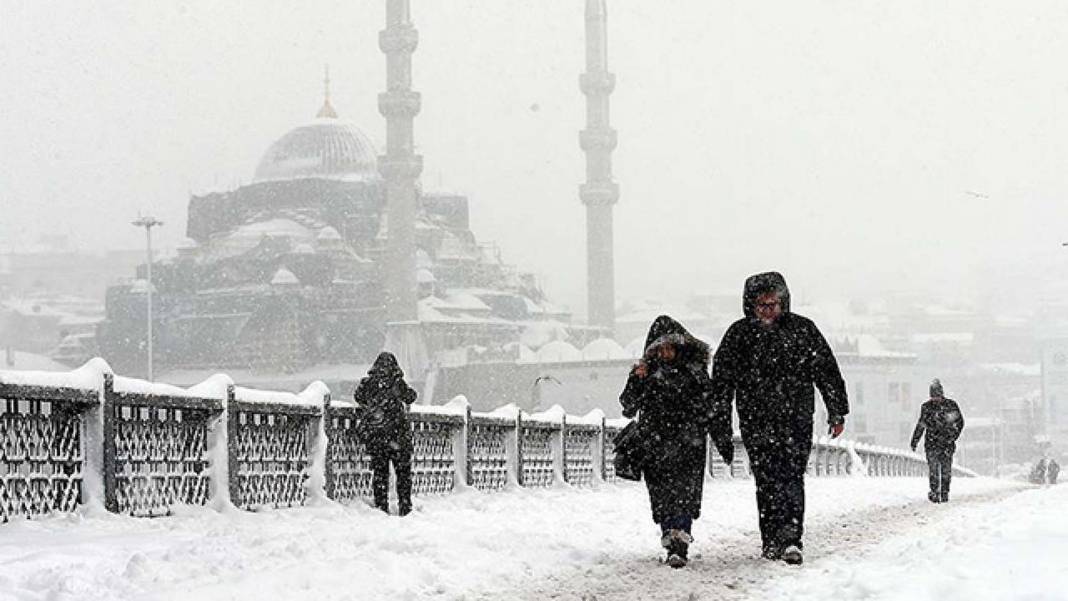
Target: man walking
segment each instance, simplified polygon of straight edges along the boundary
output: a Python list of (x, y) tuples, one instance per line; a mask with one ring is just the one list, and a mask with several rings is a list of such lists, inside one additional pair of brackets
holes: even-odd
[(764, 558), (801, 564), (804, 509), (804, 478), (813, 439), (814, 386), (819, 390), (827, 409), (830, 434), (835, 438), (842, 433), (848, 408), (846, 388), (832, 350), (814, 323), (790, 310), (790, 294), (783, 276), (775, 271), (752, 276), (746, 280), (743, 297), (743, 317), (727, 330), (714, 357), (712, 383), (714, 406), (711, 428), (714, 433), (730, 429), (732, 401), (736, 399), (742, 437), (754, 476)]
[(925, 449), (929, 470), (929, 484), (930, 490), (928, 497), (931, 502), (940, 503), (948, 502), (948, 498), (952, 471), (952, 460), (955, 449), (955, 443), (964, 428), (964, 418), (958, 405), (954, 400), (944, 397), (942, 384), (935, 378), (929, 386), (930, 399), (922, 404), (920, 416), (912, 437), (910, 446), (914, 452), (920, 439), (926, 432)]

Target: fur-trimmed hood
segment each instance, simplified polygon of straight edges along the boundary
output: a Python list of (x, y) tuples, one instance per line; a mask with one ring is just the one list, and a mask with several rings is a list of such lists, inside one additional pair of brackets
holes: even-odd
[(710, 360), (710, 346), (692, 335), (677, 321), (666, 315), (661, 315), (656, 318), (650, 328), (645, 343), (644, 358), (648, 361), (655, 360), (657, 347), (666, 344), (674, 344), (678, 351), (680, 360), (685, 362), (696, 361), (707, 366)]

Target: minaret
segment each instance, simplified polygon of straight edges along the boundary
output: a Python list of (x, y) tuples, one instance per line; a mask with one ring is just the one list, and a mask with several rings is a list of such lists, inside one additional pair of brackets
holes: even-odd
[(422, 169), (422, 157), (413, 153), (413, 119), (420, 109), (420, 94), (411, 90), (411, 57), (418, 44), (418, 33), (411, 23), (409, 0), (386, 0), (386, 28), (380, 32), (379, 45), (387, 60), (387, 90), (378, 96), (379, 111), (387, 120), (387, 139), (386, 154), (379, 157), (378, 167), (386, 185), (388, 239), (384, 267), (387, 320), (391, 322), (414, 322), (417, 318), (415, 270), (415, 223), (417, 200), (417, 181)]
[(378, 96), (379, 111), (386, 118), (387, 152), (378, 158), (378, 169), (385, 181), (387, 207), (386, 222), (387, 244), (383, 265), (385, 285), (386, 328), (384, 348), (394, 353), (410, 382), (418, 385), (428, 377), (429, 354), (418, 318), (417, 294), (415, 272), (415, 223), (418, 200), (417, 182), (422, 170), (422, 157), (414, 154), (413, 120), (420, 110), (420, 94), (411, 90), (412, 69), (411, 58), (418, 44), (418, 33), (411, 23), (409, 0), (386, 0), (386, 28), (380, 32), (379, 45), (387, 60), (387, 90)]
[(338, 116), (330, 101), (330, 84), (329, 67), (327, 64), (324, 68), (324, 104), (316, 115), (317, 118), (328, 118), (337, 119)]
[(586, 183), (580, 186), (580, 197), (587, 209), (587, 242), (588, 324), (605, 329), (610, 334), (614, 328), (615, 308), (614, 292), (613, 207), (619, 196), (619, 187), (612, 179), (611, 154), (617, 143), (617, 134), (609, 125), (609, 96), (614, 89), (615, 76), (607, 71), (607, 15), (605, 0), (587, 0), (585, 10), (586, 52), (586, 72), (580, 76), (580, 86), (587, 99), (587, 126), (580, 134), (580, 146), (586, 154)]

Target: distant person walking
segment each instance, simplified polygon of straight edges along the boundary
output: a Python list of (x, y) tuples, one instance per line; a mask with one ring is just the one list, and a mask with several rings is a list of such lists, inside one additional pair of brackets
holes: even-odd
[[(709, 382), (708, 369), (710, 351), (708, 345), (692, 336), (680, 323), (665, 315), (656, 318), (647, 335), (643, 357), (633, 367), (620, 398), (623, 416), (638, 417), (638, 435), (645, 454), (642, 469), (648, 490), (653, 520), (661, 527), (661, 544), (667, 551), (666, 563), (680, 569), (687, 564), (693, 521), (700, 517), (706, 453), (706, 437), (711, 409), (708, 393)], [(730, 436), (728, 431), (726, 448), (730, 450)]]
[(943, 386), (937, 378), (931, 382), (929, 389), (929, 399), (923, 403), (919, 419), (913, 434), (910, 445), (914, 452), (921, 437), (926, 436), (924, 445), (929, 469), (929, 491), (928, 498), (931, 502), (940, 503), (948, 502), (952, 470), (952, 461), (958, 439), (964, 427), (965, 422), (960, 408), (954, 400), (944, 397)]
[(724, 335), (713, 361), (712, 384), (715, 412), (711, 430), (718, 431), (730, 426), (732, 402), (736, 401), (741, 433), (755, 481), (763, 557), (793, 564), (803, 563), (802, 542), (805, 502), (804, 477), (812, 445), (815, 389), (819, 390), (827, 409), (830, 436), (837, 437), (843, 432), (848, 406), (846, 387), (832, 350), (815, 324), (810, 320), (791, 311), (789, 290), (781, 273), (769, 272), (748, 277), (743, 294), (743, 318), (732, 324)]
[(375, 507), (389, 514), (388, 498), (389, 468), (391, 462), (395, 473), (399, 515), (407, 515), (412, 509), (411, 496), (412, 483), (411, 460), (413, 449), (413, 438), (408, 413), (409, 407), (417, 397), (416, 393), (404, 380), (404, 374), (392, 353), (381, 352), (366, 376), (361, 380), (354, 393), (354, 399), (357, 405), (357, 435), (370, 455), (373, 474), (372, 488)]

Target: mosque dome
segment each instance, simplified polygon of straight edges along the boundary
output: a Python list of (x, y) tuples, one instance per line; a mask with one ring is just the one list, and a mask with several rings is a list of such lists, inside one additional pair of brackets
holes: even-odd
[(309, 124), (294, 128), (272, 144), (260, 160), (255, 172), (254, 181), (258, 182), (312, 178), (351, 180), (357, 181), (378, 178), (377, 165), (377, 153), (370, 139), (354, 125), (330, 116), (321, 111), (319, 117)]

